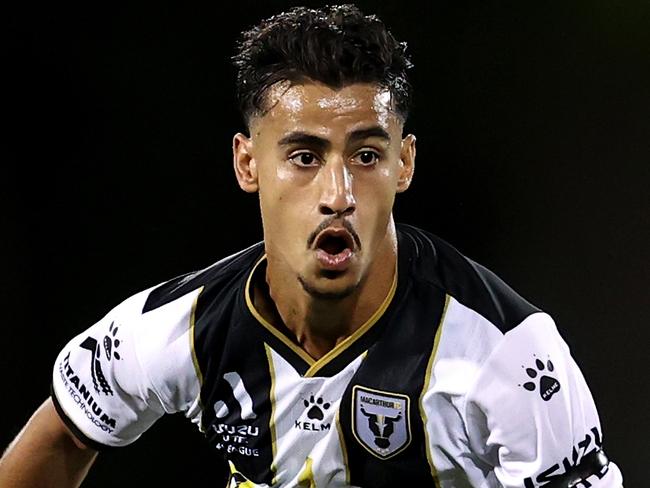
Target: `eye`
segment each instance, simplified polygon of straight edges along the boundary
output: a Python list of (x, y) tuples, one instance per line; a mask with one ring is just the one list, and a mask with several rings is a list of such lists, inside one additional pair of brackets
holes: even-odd
[(318, 161), (316, 156), (310, 152), (301, 152), (293, 154), (289, 157), (289, 161), (293, 164), (300, 167), (309, 167), (317, 165)]
[(353, 161), (358, 164), (362, 166), (370, 166), (375, 164), (380, 160), (380, 156), (377, 152), (373, 151), (366, 150), (358, 153), (354, 156)]

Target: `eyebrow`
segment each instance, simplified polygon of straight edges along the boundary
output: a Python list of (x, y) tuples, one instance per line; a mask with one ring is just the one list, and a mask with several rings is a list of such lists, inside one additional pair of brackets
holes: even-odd
[[(312, 146), (322, 150), (328, 150), (331, 146), (330, 141), (321, 137), (302, 131), (295, 131), (288, 134), (278, 141), (278, 145), (282, 146), (297, 145), (295, 144)], [(368, 128), (356, 130), (349, 134), (346, 141), (347, 144), (374, 137), (390, 141), (390, 136), (387, 131), (379, 126), (373, 126)]]
[(327, 140), (318, 136), (301, 131), (295, 131), (288, 134), (277, 142), (279, 146), (284, 146), (299, 145), (316, 147), (320, 150), (327, 150), (332, 144)]
[(360, 141), (369, 138), (379, 138), (390, 142), (390, 136), (387, 131), (379, 126), (372, 126), (372, 127), (357, 130), (350, 133), (347, 139), (347, 143)]

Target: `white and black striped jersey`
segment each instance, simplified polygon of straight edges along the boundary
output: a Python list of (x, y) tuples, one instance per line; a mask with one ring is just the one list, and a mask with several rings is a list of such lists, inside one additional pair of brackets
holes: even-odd
[(298, 347), (289, 332), (269, 325), (253, 306), (250, 288), (255, 276), (263, 276), (266, 263), (263, 242), (202, 270), (183, 276), (132, 296), (66, 345), (55, 362), (52, 392), (59, 414), (84, 443), (97, 448), (130, 444), (165, 413), (184, 412), (230, 465), (229, 487), (383, 487), (406, 486), (475, 487), (620, 487), (622, 482), (620, 471), (604, 454), (602, 432), (593, 399), (582, 375), (550, 317), (521, 298), (490, 271), (467, 258), (439, 238), (410, 226), (398, 225), (398, 269), (390, 292), (377, 312), (353, 334), (317, 361)]

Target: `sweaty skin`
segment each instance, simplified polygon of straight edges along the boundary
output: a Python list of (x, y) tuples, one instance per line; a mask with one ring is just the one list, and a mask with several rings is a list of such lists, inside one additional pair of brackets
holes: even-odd
[(0, 487), (5, 488), (74, 488), (80, 485), (97, 456), (97, 451), (83, 445), (65, 425), (56, 411), (51, 399), (47, 399), (37, 410), (0, 459)]
[[(389, 91), (372, 84), (352, 84), (336, 90), (314, 81), (293, 85), (281, 84), (271, 89), (268, 98), (268, 110), (251, 120), (249, 137), (242, 134), (235, 135), (233, 144), (235, 172), (242, 190), (259, 193), (267, 257), (266, 284), (262, 283), (254, 289), (254, 302), (261, 314), (274, 325), (288, 327), (304, 350), (315, 358), (320, 358), (365, 322), (381, 304), (391, 287), (396, 265), (396, 239), (392, 211), (395, 195), (407, 189), (413, 176), (415, 153), (415, 136), (402, 137), (403, 122), (394, 109)], [(312, 239), (322, 224), (331, 229), (348, 229), (356, 242), (337, 271), (329, 270)]]

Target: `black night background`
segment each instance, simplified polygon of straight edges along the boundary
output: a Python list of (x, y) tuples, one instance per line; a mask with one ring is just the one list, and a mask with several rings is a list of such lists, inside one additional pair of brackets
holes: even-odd
[[(521, 294), (553, 316), (585, 376), (599, 408), (607, 454), (622, 468), (626, 487), (644, 486), (648, 434), (648, 318), (650, 314), (650, 4), (644, 1), (514, 2), (362, 2), (357, 3), (367, 13), (377, 13), (410, 48), (414, 63), (415, 105), (406, 129), (417, 134), (418, 153), (414, 185), (397, 199), (396, 220), (431, 230), (501, 276)], [(234, 106), (234, 74), (229, 61), (239, 31), (295, 3), (241, 0), (224, 5), (159, 4), (122, 7), (106, 3), (27, 5), (4, 14), (3, 59), (5, 137), (1, 191), (2, 321), (0, 328), (2, 387), (0, 443), (4, 449), (48, 394), (53, 361), (64, 344), (129, 295), (182, 273), (203, 267), (262, 238), (257, 198), (238, 189), (231, 166), (232, 134), (244, 129)], [(223, 486), (223, 469), (194, 426), (180, 416), (163, 418), (135, 444), (101, 454), (84, 486)]]

